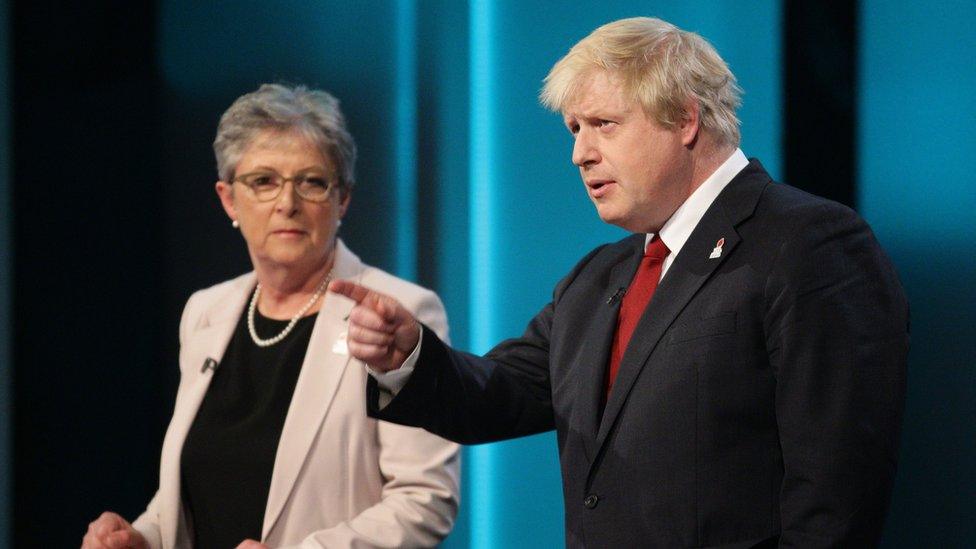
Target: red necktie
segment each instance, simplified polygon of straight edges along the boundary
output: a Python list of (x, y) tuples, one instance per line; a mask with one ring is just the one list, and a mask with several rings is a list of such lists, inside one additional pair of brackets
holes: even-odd
[(670, 251), (660, 238), (656, 234), (645, 249), (645, 254), (632, 281), (623, 298), (619, 312), (617, 328), (614, 336), (606, 385), (606, 394), (608, 398), (619, 369), (622, 358), (632, 335), (644, 311), (651, 300), (661, 277), (663, 263)]

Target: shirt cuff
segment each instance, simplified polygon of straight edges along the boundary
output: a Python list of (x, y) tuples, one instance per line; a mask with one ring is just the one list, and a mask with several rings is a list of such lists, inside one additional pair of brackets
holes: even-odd
[(422, 342), (423, 330), (418, 328), (420, 332), (417, 345), (399, 368), (385, 373), (374, 370), (367, 364), (365, 367), (368, 373), (375, 379), (380, 390), (378, 403), (380, 409), (386, 407), (407, 383), (417, 363)]

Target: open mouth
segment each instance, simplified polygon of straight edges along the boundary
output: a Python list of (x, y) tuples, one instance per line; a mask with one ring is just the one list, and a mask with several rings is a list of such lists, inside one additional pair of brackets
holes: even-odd
[(590, 180), (585, 183), (591, 196), (595, 198), (599, 198), (606, 194), (612, 188), (615, 183), (613, 180)]

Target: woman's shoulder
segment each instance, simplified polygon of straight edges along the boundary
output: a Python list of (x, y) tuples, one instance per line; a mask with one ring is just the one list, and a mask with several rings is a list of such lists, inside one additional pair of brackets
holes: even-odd
[(239, 276), (193, 292), (187, 301), (184, 308), (183, 319), (184, 324), (191, 319), (199, 317), (202, 313), (223, 302), (231, 300), (236, 303), (242, 295), (249, 292), (255, 283), (255, 276), (252, 271)]
[(364, 262), (346, 246), (342, 239), (338, 239), (336, 247), (337, 251), (335, 270), (336, 278), (345, 278), (384, 294), (394, 297), (413, 313), (417, 314), (419, 309), (429, 307), (432, 303), (435, 308), (444, 309), (440, 300), (434, 292), (417, 284), (394, 275)]
[(398, 301), (415, 317), (434, 331), (442, 341), (449, 342), (449, 336), (446, 311), (442, 302), (435, 292), (412, 282), (400, 278), (377, 268), (363, 265), (363, 270), (359, 279), (360, 284), (394, 298)]
[(431, 290), (417, 284), (396, 276), (381, 269), (364, 264), (359, 282), (360, 284), (395, 298), (411, 310), (410, 303), (416, 303), (424, 300), (435, 299), (439, 302), (437, 295)]
[(255, 276), (253, 271), (238, 276), (234, 278), (220, 282), (208, 287), (193, 292), (188, 301), (188, 305), (192, 302), (209, 302), (214, 300), (218, 300), (228, 295), (235, 295), (254, 285), (255, 281)]

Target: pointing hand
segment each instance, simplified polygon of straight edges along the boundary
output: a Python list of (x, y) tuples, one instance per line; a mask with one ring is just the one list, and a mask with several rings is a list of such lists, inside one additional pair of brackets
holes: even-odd
[(420, 335), (420, 326), (416, 319), (395, 299), (352, 282), (343, 280), (334, 280), (328, 286), (329, 291), (347, 297), (357, 303), (350, 313), (347, 340), (348, 350), (352, 356), (366, 363), (374, 370), (385, 372), (399, 368), (417, 345)]

